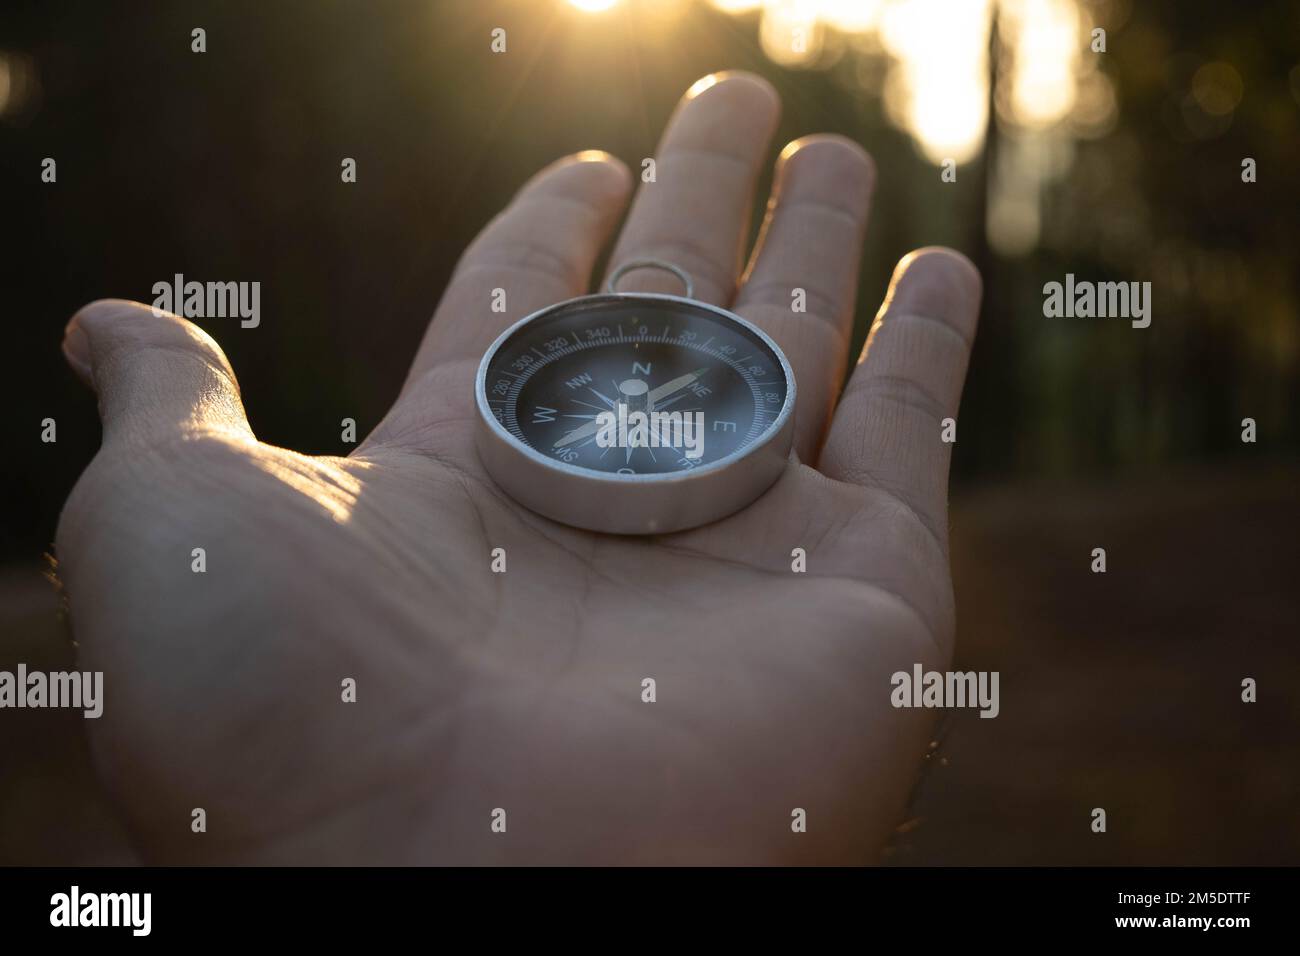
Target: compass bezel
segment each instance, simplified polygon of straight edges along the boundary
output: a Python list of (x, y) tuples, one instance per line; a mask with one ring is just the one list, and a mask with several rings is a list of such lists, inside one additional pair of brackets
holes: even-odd
[[(576, 297), (541, 308), (505, 329), (484, 352), (475, 377), (475, 402), (479, 418), (478, 441), (479, 456), (492, 478), (514, 498), (540, 514), (573, 526), (615, 533), (662, 533), (702, 524), (742, 509), (769, 487), (787, 464), (793, 435), (793, 416), (797, 386), (792, 368), (780, 347), (760, 328), (735, 313), (707, 303), (670, 294), (605, 292)], [(533, 323), (573, 310), (590, 311), (647, 300), (671, 305), (675, 310), (700, 312), (736, 324), (768, 348), (778, 362), (786, 385), (784, 401), (772, 422), (751, 443), (709, 463), (683, 471), (627, 474), (590, 469), (556, 460), (520, 440), (497, 419), (487, 397), (487, 380), (494, 358), (518, 334)], [(623, 515), (608, 515), (610, 508), (626, 509)]]

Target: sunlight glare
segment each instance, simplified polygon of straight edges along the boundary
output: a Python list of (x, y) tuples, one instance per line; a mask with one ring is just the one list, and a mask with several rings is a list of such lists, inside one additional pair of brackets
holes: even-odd
[(891, 3), (883, 12), (880, 26), (882, 43), (898, 63), (886, 82), (886, 106), (891, 118), (914, 136), (923, 155), (936, 165), (950, 158), (960, 165), (976, 157), (983, 145), (988, 112), (989, 86), (987, 52), (991, 18), (990, 0), (913, 0), (903, 3)]
[(874, 27), (881, 11), (881, 0), (818, 0), (818, 17), (828, 25), (844, 33), (864, 33)]
[(818, 0), (767, 0), (760, 26), (760, 41), (764, 51), (771, 60), (783, 66), (811, 65), (822, 51), (822, 26), (818, 16)]
[(1075, 104), (1076, 82), (1081, 41), (1077, 8), (1071, 0), (1001, 0), (1002, 25), (1011, 39), (1013, 53), (1010, 104), (1014, 121), (1020, 126), (1039, 129), (1053, 125), (1068, 115)]
[(343, 524), (349, 521), (361, 493), (362, 483), (351, 471), (367, 470), (371, 467), (368, 463), (356, 461), (349, 462), (349, 471), (327, 459), (311, 459), (278, 449), (260, 449), (251, 458), (252, 464), (280, 481), (283, 485), (314, 503), (338, 523)]
[(570, 5), (582, 11), (592, 13), (605, 11), (613, 7), (619, 0), (567, 0)]

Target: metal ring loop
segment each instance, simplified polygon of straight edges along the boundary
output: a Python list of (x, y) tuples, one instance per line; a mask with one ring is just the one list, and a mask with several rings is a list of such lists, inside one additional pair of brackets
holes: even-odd
[(627, 261), (614, 270), (607, 283), (607, 290), (611, 293), (617, 293), (616, 287), (619, 280), (628, 272), (639, 269), (656, 269), (669, 272), (676, 276), (685, 286), (685, 298), (693, 298), (693, 282), (689, 274), (683, 269), (673, 264), (663, 260), (651, 258), (640, 258)]

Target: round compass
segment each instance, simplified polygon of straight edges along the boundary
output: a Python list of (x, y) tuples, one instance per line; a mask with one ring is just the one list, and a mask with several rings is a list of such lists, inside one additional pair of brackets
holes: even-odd
[[(613, 533), (666, 533), (706, 523), (740, 510), (769, 487), (785, 466), (791, 445), (795, 383), (788, 361), (770, 337), (736, 314), (692, 299), (690, 278), (676, 267), (650, 259), (628, 262), (611, 277), (608, 293), (579, 297), (544, 308), (513, 325), (490, 346), (480, 364), (476, 380), (479, 454), (491, 477), (513, 498), (538, 513), (573, 526)], [(612, 292), (621, 275), (634, 268), (662, 268), (677, 274), (686, 286), (687, 296)]]

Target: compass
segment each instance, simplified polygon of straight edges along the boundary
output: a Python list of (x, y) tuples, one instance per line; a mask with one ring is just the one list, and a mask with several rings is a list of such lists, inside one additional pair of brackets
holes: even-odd
[[(578, 297), (543, 308), (507, 329), (486, 351), (476, 376), (479, 457), (495, 482), (519, 503), (554, 520), (590, 530), (624, 534), (668, 533), (720, 519), (748, 505), (774, 482), (787, 463), (792, 438), (795, 383), (790, 364), (772, 339), (751, 323), (728, 311), (693, 299), (690, 275), (668, 262), (640, 259), (625, 263), (610, 278), (607, 292)], [(619, 279), (632, 268), (670, 271), (684, 283), (686, 296), (615, 292)]]

